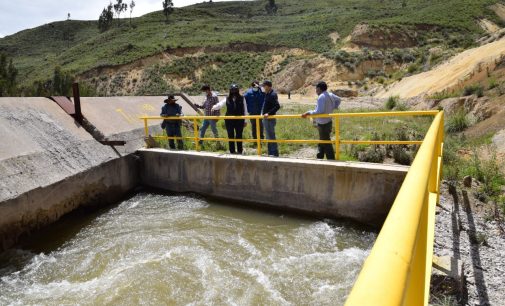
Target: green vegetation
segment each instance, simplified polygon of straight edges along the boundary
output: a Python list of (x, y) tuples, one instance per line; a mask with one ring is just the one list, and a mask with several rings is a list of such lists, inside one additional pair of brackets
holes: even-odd
[(12, 59), (8, 59), (5, 54), (0, 54), (0, 97), (5, 96), (11, 96), (17, 94), (17, 78), (18, 72), (16, 68), (14, 67)]
[(459, 97), (461, 96), (461, 93), (457, 91), (453, 91), (443, 90), (445, 91), (438, 92), (434, 94), (433, 94), (428, 98), (440, 101), (446, 99), (450, 98)]
[(447, 118), (445, 126), (446, 131), (450, 133), (455, 133), (460, 132), (464, 130), (470, 126), (469, 121), (466, 113), (462, 110), (460, 110), (448, 118)]
[(472, 95), (474, 94), (478, 96), (476, 97), (482, 97), (484, 94), (484, 89), (482, 85), (478, 84), (473, 84), (475, 85), (470, 85), (465, 87), (463, 91), (463, 95), (466, 96)]
[(30, 85), (36, 80), (50, 79), (54, 67), (60, 66), (62, 71), (76, 75), (94, 68), (125, 64), (164, 51), (177, 48), (226, 47), (235, 44), (251, 44), (268, 48), (285, 47), (301, 48), (320, 53), (331, 52), (336, 47), (327, 35), (337, 31), (342, 38), (348, 36), (357, 23), (366, 23), (376, 27), (402, 31), (406, 28), (418, 31), (419, 45), (435, 42), (452, 47), (468, 47), (482, 31), (474, 20), (484, 17), (499, 23), (493, 12), (487, 8), (497, 0), (454, 0), (440, 1), (410, 0), (405, 2), (405, 6), (396, 1), (341, 0), (303, 0), (299, 1), (279, 0), (274, 2), (277, 8), (274, 16), (265, 10), (266, 1), (204, 3), (182, 8), (174, 8), (167, 23), (160, 4), (160, 11), (134, 19), (133, 26), (123, 23), (116, 27), (107, 26), (108, 30), (101, 33), (96, 21), (64, 21), (51, 23), (0, 39), (0, 51), (14, 58), (14, 65), (18, 68), (23, 85)]
[(390, 96), (386, 102), (385, 103), (385, 109), (388, 110), (392, 110), (396, 107), (399, 102), (399, 96)]

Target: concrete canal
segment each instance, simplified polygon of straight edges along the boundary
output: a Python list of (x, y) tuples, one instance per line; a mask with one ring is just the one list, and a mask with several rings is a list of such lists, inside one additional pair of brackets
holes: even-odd
[(343, 304), (375, 239), (375, 234), (346, 224), (325, 219), (312, 219), (221, 204), (196, 196), (141, 193), (117, 205), (88, 215), (69, 216), (31, 237), (26, 241), (0, 255), (0, 304), (26, 305), (31, 304), (61, 305), (88, 304), (176, 304), (300, 305)]

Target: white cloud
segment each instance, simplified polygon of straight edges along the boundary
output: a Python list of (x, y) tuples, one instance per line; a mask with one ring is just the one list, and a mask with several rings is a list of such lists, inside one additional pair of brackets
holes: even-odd
[[(67, 18), (67, 14), (70, 13), (73, 20), (96, 20), (101, 11), (110, 1), (108, 0), (88, 0), (84, 1), (58, 0), (18, 0), (14, 1), (0, 0), (0, 28), (1, 32), (0, 37), (12, 34), (22, 30), (35, 27), (55, 21), (64, 20)], [(155, 11), (162, 9), (162, 0), (136, 0), (136, 5), (132, 16), (137, 17)], [(174, 0), (174, 5), (178, 7), (190, 5), (203, 2), (203, 0)], [(123, 15), (125, 16), (129, 15), (129, 11)], [(131, 0), (124, 1), (129, 4)], [(220, 0), (223, 1), (234, 1), (232, 0)]]

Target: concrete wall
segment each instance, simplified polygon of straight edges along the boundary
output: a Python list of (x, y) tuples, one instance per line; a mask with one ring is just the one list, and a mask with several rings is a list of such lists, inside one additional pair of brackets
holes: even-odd
[(50, 185), (113, 159), (118, 158), (119, 154), (110, 147), (104, 146), (98, 142), (70, 116), (66, 113), (54, 102), (46, 98), (0, 98), (0, 131), (1, 135), (0, 148), (0, 203), (5, 200), (14, 198), (33, 189)]
[(176, 192), (195, 192), (203, 195), (259, 204), (284, 209), (289, 209), (322, 216), (337, 218), (347, 218), (378, 227), (385, 219), (408, 170), (408, 167), (389, 165), (370, 164), (349, 162), (331, 162), (275, 158), (221, 155), (207, 153), (173, 152), (160, 149), (142, 149), (137, 152), (141, 158), (140, 176), (143, 185)]
[[(147, 96), (141, 97), (127, 96), (121, 97), (82, 97), (81, 102), (82, 112), (85, 118), (110, 140), (122, 140), (127, 142), (125, 146), (116, 147), (116, 150), (122, 154), (129, 154), (144, 146), (144, 122), (138, 118), (144, 116), (159, 116), (166, 96)], [(152, 135), (161, 133), (161, 120), (152, 120), (148, 122), (149, 126), (149, 131)], [(196, 115), (195, 110), (190, 107), (182, 98), (177, 97), (179, 103), (183, 108), (184, 115)]]
[(79, 207), (90, 205), (96, 206), (107, 205), (119, 202), (126, 194), (139, 185), (138, 157), (131, 155), (115, 159), (70, 176), (63, 180), (41, 187), (35, 188), (16, 197), (0, 203), (0, 251), (12, 246), (18, 240), (19, 236), (58, 220), (62, 216)]
[[(126, 157), (114, 148), (100, 144), (81, 126), (55, 103), (47, 98), (0, 98), (0, 192), (0, 249), (6, 248), (14, 243), (21, 234), (55, 221), (61, 216), (82, 205), (93, 202), (97, 204), (107, 204), (117, 202), (128, 191), (137, 186), (138, 182), (137, 165), (131, 155)], [(142, 146), (141, 140), (132, 150), (132, 152)]]

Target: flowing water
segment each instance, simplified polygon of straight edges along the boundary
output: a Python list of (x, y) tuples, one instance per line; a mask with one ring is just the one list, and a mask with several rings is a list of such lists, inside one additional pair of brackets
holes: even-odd
[(342, 305), (375, 239), (375, 234), (339, 222), (302, 218), (217, 204), (198, 197), (179, 195), (175, 196), (142, 193), (106, 211), (54, 226), (52, 231), (36, 236), (28, 245), (0, 254), (0, 305), (62, 305), (99, 305), (103, 304), (124, 305), (138, 304), (163, 305)]

